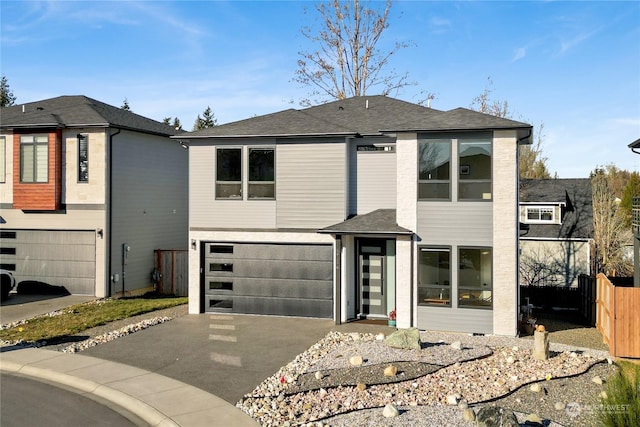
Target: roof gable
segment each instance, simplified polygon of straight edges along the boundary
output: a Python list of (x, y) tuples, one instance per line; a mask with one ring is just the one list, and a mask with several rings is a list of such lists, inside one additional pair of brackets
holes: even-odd
[(74, 127), (114, 127), (167, 136), (177, 134), (176, 130), (170, 126), (131, 112), (110, 105), (85, 96), (61, 96), (49, 99), (2, 108), (2, 128), (18, 128), (51, 127), (67, 128)]
[(530, 203), (554, 205), (563, 204), (562, 215), (562, 224), (530, 224), (528, 233), (521, 237), (556, 238), (593, 238), (594, 233), (593, 220), (592, 192), (590, 178), (582, 179), (525, 179), (520, 181), (520, 203)]

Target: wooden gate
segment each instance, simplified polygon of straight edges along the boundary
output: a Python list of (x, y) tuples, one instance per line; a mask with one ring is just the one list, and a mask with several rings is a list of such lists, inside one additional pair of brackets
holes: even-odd
[(154, 282), (158, 293), (166, 295), (184, 296), (188, 296), (188, 250), (154, 250), (155, 258)]
[(608, 345), (610, 354), (615, 357), (640, 358), (640, 311), (636, 309), (640, 304), (640, 288), (615, 286), (611, 282), (604, 274), (600, 273), (597, 276), (597, 319), (596, 326), (598, 331), (602, 333), (604, 343)]

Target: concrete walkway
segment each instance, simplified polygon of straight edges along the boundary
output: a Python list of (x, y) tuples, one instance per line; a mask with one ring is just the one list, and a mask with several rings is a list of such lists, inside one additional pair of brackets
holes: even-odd
[(249, 416), (225, 401), (200, 389), (167, 377), (141, 369), (92, 357), (34, 348), (13, 349), (5, 346), (0, 356), (0, 372), (21, 375), (72, 389), (81, 394), (88, 394), (101, 398), (132, 413), (152, 426), (181, 426), (186, 427), (213, 426), (254, 427), (258, 424)]

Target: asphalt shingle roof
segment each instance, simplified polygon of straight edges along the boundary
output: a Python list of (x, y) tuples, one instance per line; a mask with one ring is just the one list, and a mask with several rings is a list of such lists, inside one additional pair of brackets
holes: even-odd
[(339, 234), (412, 234), (410, 230), (404, 228), (397, 225), (396, 218), (396, 209), (379, 209), (369, 213), (355, 216), (340, 223), (319, 230), (320, 233)]
[(46, 127), (66, 128), (71, 127), (114, 127), (167, 136), (179, 133), (173, 127), (122, 109), (104, 103), (85, 96), (62, 96), (54, 98), (2, 108), (0, 112), (0, 127), (5, 128), (23, 128)]
[(221, 125), (180, 135), (184, 138), (209, 138), (263, 136), (268, 137), (284, 136), (369, 135), (379, 135), (384, 132), (407, 131), (512, 129), (531, 128), (529, 124), (501, 118), (461, 108), (445, 112), (385, 96), (378, 95), (355, 97), (335, 101), (301, 110), (291, 109)]
[(521, 237), (554, 238), (594, 238), (591, 179), (585, 178), (583, 179), (525, 179), (520, 181), (520, 202), (541, 203), (547, 203), (551, 204), (566, 203), (563, 213), (562, 224), (529, 224), (529, 231)]

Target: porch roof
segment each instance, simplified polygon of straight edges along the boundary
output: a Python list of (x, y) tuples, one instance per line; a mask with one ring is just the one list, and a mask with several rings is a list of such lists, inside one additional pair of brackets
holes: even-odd
[(340, 235), (347, 234), (381, 234), (404, 235), (411, 235), (413, 232), (397, 225), (396, 218), (396, 209), (379, 209), (369, 213), (355, 216), (337, 224), (318, 230), (318, 233), (323, 233)]

